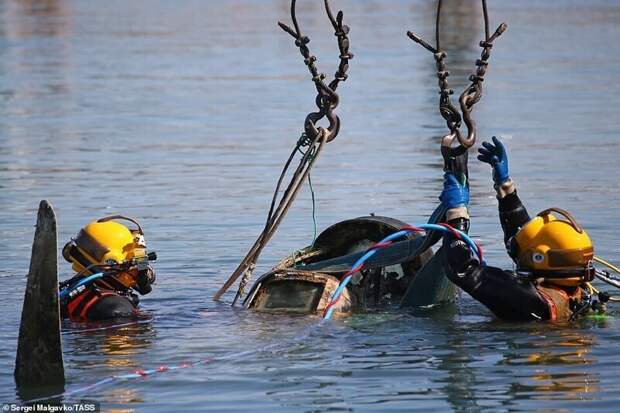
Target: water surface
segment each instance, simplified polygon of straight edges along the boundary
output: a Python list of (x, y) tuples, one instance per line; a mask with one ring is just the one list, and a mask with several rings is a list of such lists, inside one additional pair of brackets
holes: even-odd
[[(313, 84), (290, 37), (276, 28), (276, 19), (289, 20), (287, 0), (182, 1), (172, 2), (149, 0), (93, 2), (7, 0), (0, 4), (0, 301), (4, 303), (0, 328), (0, 402), (19, 401), (12, 376), (20, 312), (38, 201), (50, 199), (59, 217), (61, 245), (92, 219), (119, 212), (141, 219), (151, 246), (159, 252), (157, 287), (143, 301), (146, 322), (102, 331), (82, 331), (93, 327), (66, 323), (63, 338), (69, 392), (114, 374), (212, 358), (207, 365), (97, 388), (67, 399), (85, 398), (102, 402), (105, 411), (427, 411), (617, 411), (620, 324), (616, 318), (570, 325), (500, 323), (466, 294), (455, 305), (424, 314), (394, 313), (362, 314), (316, 327), (317, 318), (256, 315), (235, 309), (210, 299), (259, 234), (281, 164), (298, 138), (305, 115), (314, 108)], [(512, 175), (531, 213), (555, 205), (570, 210), (590, 233), (601, 256), (620, 262), (618, 241), (620, 193), (617, 180), (620, 43), (620, 6), (612, 1), (490, 2), (493, 26), (505, 20), (510, 27), (493, 48), (484, 97), (474, 111), (483, 138), (501, 134), (509, 149)], [(404, 36), (408, 28), (432, 39), (435, 5), (429, 1), (333, 1), (333, 8), (343, 8), (351, 28), (351, 78), (340, 87), (342, 132), (325, 150), (312, 174), (317, 201), (318, 230), (341, 220), (373, 212), (413, 223), (424, 221), (436, 205), (442, 181), (438, 140), (445, 128), (436, 110), (437, 93), (432, 56)], [(481, 20), (477, 1), (464, 1), (446, 6), (444, 35), (452, 84), (460, 91), (480, 52)], [(490, 263), (508, 267), (488, 167), (472, 161), (472, 234), (484, 244)], [(258, 271), (265, 270), (279, 258), (311, 242), (313, 232), (310, 193), (305, 189), (262, 257)], [(334, 73), (337, 62), (336, 43), (319, 1), (299, 1), (299, 17), (322, 72)], [(70, 265), (62, 262), (62, 277), (70, 275)]]

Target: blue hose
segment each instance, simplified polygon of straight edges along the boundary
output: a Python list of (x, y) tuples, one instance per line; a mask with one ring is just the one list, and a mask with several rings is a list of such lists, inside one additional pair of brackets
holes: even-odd
[[(457, 229), (453, 229), (479, 258), (484, 265), (484, 261), (476, 244), (467, 234)], [(339, 285), (332, 295), (330, 300), (330, 304), (336, 301), (340, 296), (352, 278), (356, 271), (349, 274)], [(377, 249), (372, 246), (365, 254), (356, 261), (352, 267), (353, 270), (363, 265), (365, 261), (371, 257), (376, 253)], [(451, 230), (442, 225), (432, 224), (424, 224), (415, 227), (424, 230), (432, 230), (447, 233), (451, 233)], [(410, 230), (402, 230), (388, 236), (379, 242), (379, 244), (393, 240), (404, 236), (413, 231)], [(324, 316), (324, 319), (330, 319), (334, 311), (334, 307), (330, 306)]]
[(103, 272), (99, 272), (91, 275), (80, 280), (79, 282), (74, 285), (70, 287), (68, 287), (59, 292), (59, 297), (61, 298), (65, 298), (72, 291), (81, 286), (89, 283), (105, 275), (104, 274)]

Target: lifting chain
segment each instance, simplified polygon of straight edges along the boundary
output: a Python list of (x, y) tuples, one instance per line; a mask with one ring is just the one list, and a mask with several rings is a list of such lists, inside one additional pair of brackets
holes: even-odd
[[(447, 78), (450, 74), (446, 69), (444, 61), (447, 53), (441, 49), (440, 36), (440, 27), (442, 0), (438, 0), (436, 16), (435, 35), (436, 47), (431, 46), (419, 36), (408, 30), (407, 35), (414, 41), (433, 53), (436, 62), (438, 83), (440, 90), (439, 110), (441, 115), (445, 120), (450, 133), (442, 141), (442, 148), (456, 139), (461, 146), (450, 152), (456, 155), (461, 154), (476, 143), (476, 126), (471, 114), (474, 105), (479, 102), (482, 96), (484, 78), (494, 40), (502, 34), (508, 27), (505, 23), (500, 24), (494, 33), (490, 35), (488, 14), (486, 0), (482, 0), (482, 5), (485, 29), (485, 39), (478, 44), (483, 48), (480, 59), (476, 61), (476, 72), (469, 77), (470, 85), (466, 87), (459, 97), (460, 112), (451, 102), (450, 97), (454, 92), (449, 87)], [(460, 130), (463, 121), (467, 128), (467, 137), (463, 136)]]
[(328, 0), (324, 0), (325, 9), (329, 19), (335, 31), (334, 33), (337, 38), (339, 50), (339, 65), (332, 81), (327, 85), (325, 81), (326, 76), (317, 69), (316, 62), (316, 57), (310, 53), (308, 46), (310, 39), (302, 33), (296, 17), (296, 0), (291, 0), (291, 17), (294, 29), (282, 22), (278, 22), (278, 25), (295, 39), (295, 44), (299, 49), (310, 72), (317, 91), (316, 102), (318, 110), (307, 115), (304, 124), (305, 133), (310, 139), (314, 139), (318, 134), (317, 122), (324, 117), (328, 120), (329, 125), (325, 132), (326, 142), (330, 142), (338, 135), (340, 127), (340, 119), (334, 112), (339, 103), (339, 97), (336, 92), (339, 82), (346, 80), (349, 66), (349, 60), (353, 58), (353, 54), (349, 52), (349, 41), (348, 37), (349, 27), (343, 23), (343, 11), (338, 12), (336, 18), (333, 17)]

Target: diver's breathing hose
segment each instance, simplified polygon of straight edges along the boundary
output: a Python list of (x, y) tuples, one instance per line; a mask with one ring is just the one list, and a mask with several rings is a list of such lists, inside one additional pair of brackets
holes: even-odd
[(87, 284), (105, 275), (104, 274), (103, 272), (98, 272), (100, 273), (96, 273), (84, 278), (74, 285), (70, 287), (68, 287), (64, 289), (59, 292), (59, 298), (65, 298), (72, 291), (83, 285)]
[(447, 224), (423, 224), (418, 226), (408, 226), (404, 227), (399, 231), (388, 236), (368, 249), (366, 253), (355, 262), (351, 270), (344, 274), (338, 287), (333, 293), (329, 303), (324, 311), (323, 318), (330, 319), (333, 313), (335, 304), (339, 301), (344, 290), (352, 278), (353, 275), (363, 269), (365, 261), (374, 255), (377, 250), (388, 247), (394, 240), (413, 232), (437, 231), (451, 234), (465, 242), (469, 247), (478, 257), (481, 263), (485, 264), (481, 247), (465, 233)]

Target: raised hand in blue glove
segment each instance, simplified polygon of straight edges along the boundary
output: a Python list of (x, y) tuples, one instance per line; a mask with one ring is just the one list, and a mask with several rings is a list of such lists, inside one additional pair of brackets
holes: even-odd
[(444, 175), (443, 190), (439, 198), (441, 202), (447, 209), (451, 209), (459, 207), (467, 207), (469, 203), (469, 190), (467, 186), (460, 183), (457, 179), (454, 174), (450, 172), (446, 172)]
[(494, 136), (492, 137), (493, 143), (487, 142), (486, 141), (482, 143), (483, 148), (478, 149), (479, 154), (477, 158), (482, 162), (490, 164), (493, 168), (493, 179), (496, 185), (501, 185), (510, 179), (508, 168), (508, 160), (505, 148), (502, 142)]

